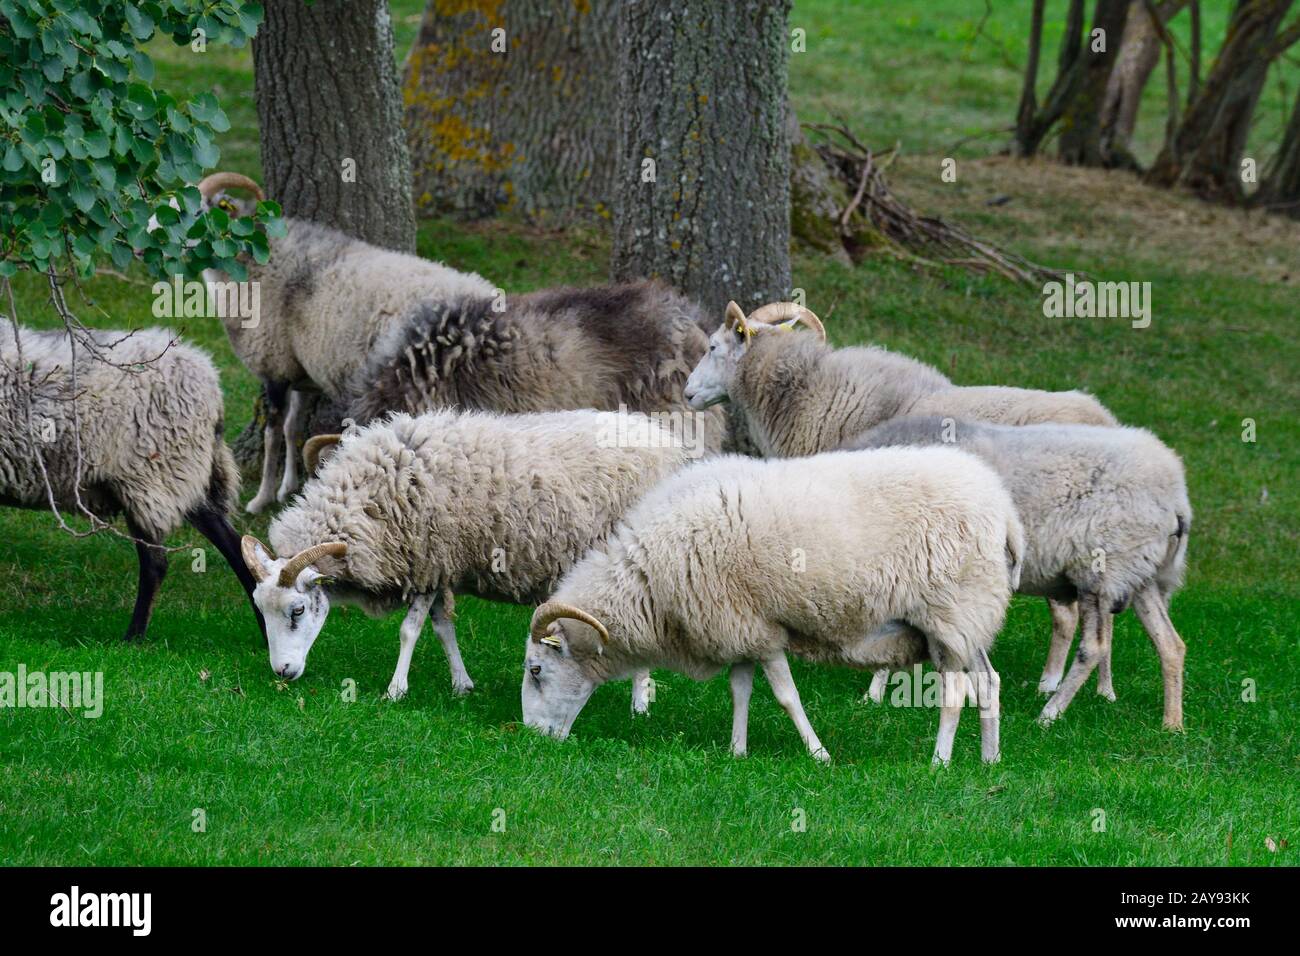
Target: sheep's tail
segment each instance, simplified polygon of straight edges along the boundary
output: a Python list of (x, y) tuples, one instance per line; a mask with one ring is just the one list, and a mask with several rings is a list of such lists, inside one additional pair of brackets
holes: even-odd
[(224, 441), (224, 423), (218, 419), (214, 432), (211, 454), (212, 462), (206, 502), (214, 510), (222, 514), (229, 514), (234, 510), (237, 503), (240, 484), (240, 474), (231, 450)]
[(1187, 547), (1191, 522), (1190, 508), (1176, 511), (1176, 529), (1171, 536), (1166, 556), (1156, 573), (1156, 581), (1161, 593), (1167, 602), (1171, 594), (1181, 586), (1185, 569)]
[(1013, 593), (1019, 589), (1025, 550), (1025, 536), (1022, 524), (1017, 513), (1013, 509), (1008, 516), (1006, 535), (1005, 549), (1008, 572), (1009, 588)]

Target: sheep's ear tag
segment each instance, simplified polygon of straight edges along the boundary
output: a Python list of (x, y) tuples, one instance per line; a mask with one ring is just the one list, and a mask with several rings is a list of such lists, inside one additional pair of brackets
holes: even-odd
[(332, 586), (335, 582), (335, 578), (330, 576), (322, 576), (313, 580), (311, 587), (319, 587)]
[(562, 650), (562, 643), (558, 637), (548, 633), (540, 639), (540, 643), (544, 645), (558, 650)]

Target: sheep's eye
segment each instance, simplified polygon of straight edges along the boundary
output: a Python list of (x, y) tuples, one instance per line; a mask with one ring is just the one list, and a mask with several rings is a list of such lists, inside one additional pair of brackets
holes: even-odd
[(301, 605), (296, 605), (291, 610), (291, 617), (296, 619), (304, 613), (305, 607)]
[(530, 674), (534, 677), (538, 677), (540, 674), (542, 669), (541, 665), (536, 665), (536, 664), (529, 667)]

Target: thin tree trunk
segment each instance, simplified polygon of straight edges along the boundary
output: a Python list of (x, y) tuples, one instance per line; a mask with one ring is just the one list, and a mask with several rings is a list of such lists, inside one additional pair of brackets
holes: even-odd
[(513, 209), (534, 220), (563, 221), (583, 213), (606, 214), (612, 192), (617, 106), (614, 76), (618, 3), (613, 0), (556, 3), (552, 0), (506, 0), (491, 4), (449, 4), (430, 0), (423, 15), (418, 38), (406, 65), (403, 86), (407, 132), (415, 176), (415, 195), (421, 214), (451, 213), (468, 218), (488, 217), (503, 209)]
[(1300, 95), (1297, 96), (1284, 136), (1281, 148), (1271, 161), (1259, 189), (1252, 198), (1252, 204), (1268, 210), (1300, 219)]
[(1189, 107), (1178, 129), (1146, 176), (1150, 183), (1163, 186), (1185, 185), (1207, 198), (1236, 203), (1245, 199), (1240, 173), (1240, 163), (1252, 117), (1273, 58), (1280, 53), (1278, 28), (1294, 0), (1241, 0), (1230, 21), (1224, 43), (1194, 102)]
[[(1130, 6), (1119, 56), (1109, 80), (1103, 107), (1101, 125), (1102, 149), (1109, 165), (1138, 169), (1138, 163), (1131, 151), (1131, 144), (1141, 104), (1142, 94), (1160, 58), (1162, 43), (1158, 24), (1151, 18), (1146, 0), (1140, 0)], [(1167, 0), (1156, 8), (1161, 24), (1166, 24), (1187, 4), (1188, 0)]]
[(1076, 94), (1069, 102), (1062, 116), (1062, 132), (1059, 145), (1059, 158), (1068, 165), (1106, 166), (1107, 156), (1102, 144), (1103, 110), (1108, 85), (1122, 46), (1126, 19), (1133, 0), (1097, 0), (1092, 29), (1087, 41), (1087, 51), (1083, 60), (1083, 76)]
[[(1044, 138), (1061, 116), (1080, 88), (1084, 75), (1084, 62), (1082, 43), (1084, 22), (1084, 0), (1072, 0), (1067, 13), (1065, 30), (1058, 53), (1057, 75), (1043, 105), (1030, 112), (1026, 107), (1026, 98), (1036, 102), (1035, 91), (1038, 65), (1041, 43), (1041, 12), (1036, 5), (1031, 21), (1031, 59), (1027, 70), (1016, 124), (1014, 145), (1015, 155), (1029, 157), (1036, 154)], [(1038, 32), (1038, 44), (1033, 44), (1033, 35)]]
[(790, 295), (790, 152), (786, 124), (787, 31), (788, 0), (753, 0), (725, 5), (705, 0), (628, 0), (620, 7), (618, 84), (621, 109), (615, 185), (613, 275), (617, 281), (644, 275), (663, 278), (721, 316), (727, 299), (735, 298), (746, 309)]
[[(401, 102), (395, 67), (392, 27), (386, 0), (318, 0), (310, 5), (299, 0), (271, 0), (265, 4), (265, 19), (253, 43), (256, 102), (259, 116), (263, 185), (268, 196), (281, 204), (285, 214), (324, 223), (375, 245), (414, 252), (415, 234), (409, 158), (401, 125)], [(260, 470), (266, 414), (264, 394), (257, 399), (251, 425), (231, 444), (237, 461), (246, 473)], [(323, 397), (314, 397), (305, 407), (307, 430), (337, 430), (337, 413)]]

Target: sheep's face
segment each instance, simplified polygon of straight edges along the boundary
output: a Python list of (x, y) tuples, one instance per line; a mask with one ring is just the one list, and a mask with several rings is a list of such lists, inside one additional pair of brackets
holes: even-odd
[(688, 378), (683, 394), (692, 409), (702, 410), (728, 400), (730, 387), (740, 360), (748, 346), (749, 338), (743, 326), (725, 322), (709, 339), (709, 348)]
[(526, 641), (522, 693), (522, 709), (525, 725), (562, 740), (567, 737), (574, 721), (600, 681), (587, 662), (600, 643), (595, 631), (586, 625), (575, 621), (551, 624), (546, 644), (531, 638)]
[(256, 553), (265, 573), (258, 582), (253, 593), (254, 602), (265, 619), (270, 662), (273, 672), (287, 680), (295, 680), (304, 673), (307, 655), (320, 632), (329, 613), (330, 605), (324, 586), (329, 580), (311, 565), (299, 572), (292, 586), (282, 586), (279, 582), (280, 572), (288, 559), (272, 559), (259, 547)]

